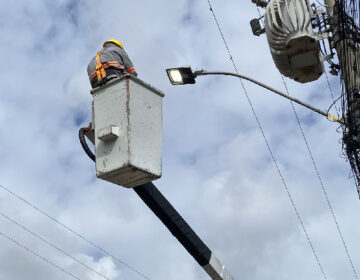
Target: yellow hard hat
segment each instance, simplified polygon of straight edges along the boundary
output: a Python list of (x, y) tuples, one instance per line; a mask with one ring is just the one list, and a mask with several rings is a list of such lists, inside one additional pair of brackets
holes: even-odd
[(111, 39), (109, 40), (108, 40), (103, 43), (103, 47), (107, 46), (105, 45), (109, 43), (113, 43), (115, 44), (121, 48), (124, 49), (123, 44), (119, 41), (115, 39)]

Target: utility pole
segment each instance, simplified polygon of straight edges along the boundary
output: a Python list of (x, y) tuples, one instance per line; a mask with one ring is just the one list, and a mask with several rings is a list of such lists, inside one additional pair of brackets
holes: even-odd
[(346, 10), (346, 0), (325, 0), (325, 4), (331, 19), (333, 30), (333, 46), (336, 50), (338, 56), (344, 88), (343, 107), (343, 117), (345, 124), (343, 139), (345, 146), (347, 155), (357, 181), (357, 188), (360, 196), (360, 108), (360, 71), (360, 50), (359, 46), (360, 36), (359, 28), (352, 17)]

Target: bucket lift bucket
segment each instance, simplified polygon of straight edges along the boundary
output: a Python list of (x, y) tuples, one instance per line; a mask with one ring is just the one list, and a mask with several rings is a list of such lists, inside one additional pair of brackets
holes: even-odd
[(97, 177), (113, 183), (126, 187), (134, 187), (152, 181), (161, 177), (162, 109), (162, 103), (163, 93), (139, 79), (130, 75), (126, 75), (110, 81), (104, 86), (93, 89), (91, 93), (93, 96), (93, 120), (95, 144), (96, 168), (96, 173)]

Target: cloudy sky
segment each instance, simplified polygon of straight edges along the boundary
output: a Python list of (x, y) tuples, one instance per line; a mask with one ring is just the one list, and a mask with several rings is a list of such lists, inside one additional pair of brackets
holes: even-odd
[[(0, 279), (18, 280), (23, 279), (51, 280), (64, 279), (124, 279), (181, 280), (210, 279), (202, 269), (137, 196), (134, 191), (96, 179), (94, 165), (82, 150), (78, 140), (78, 129), (91, 120), (91, 95), (86, 70), (87, 65), (106, 39), (116, 38), (122, 41), (137, 70), (140, 78), (164, 92), (163, 107), (163, 177), (154, 183), (188, 222), (213, 252), (228, 268), (235, 279), (251, 280), (276, 279), (324, 279), (251, 110), (239, 80), (231, 77), (199, 77), (195, 85), (173, 87), (168, 80), (164, 68), (189, 64), (198, 69), (234, 71), (206, 0), (98, 1), (19, 0), (7, 3), (0, 11), (1, 49), (2, 65), (1, 69), (0, 132), (0, 185), (16, 194), (111, 254), (105, 254), (0, 187)], [(356, 279), (322, 190), (293, 111), (289, 102), (257, 86), (244, 82), (246, 88), (286, 183), (300, 214), (327, 279)], [(356, 271), (360, 273), (360, 226), (358, 222), (360, 205), (348, 163), (342, 157), (341, 135), (336, 124), (296, 105), (296, 109)], [(240, 73), (253, 77), (283, 91), (284, 85), (272, 61), (265, 37), (253, 37), (248, 22), (259, 14), (251, 1), (212, 0), (213, 7)], [(332, 102), (325, 76), (305, 86), (286, 79), (291, 95), (326, 110)], [(339, 77), (328, 76), (335, 96), (340, 94)], [(61, 252), (28, 232), (30, 231), (67, 254)]]

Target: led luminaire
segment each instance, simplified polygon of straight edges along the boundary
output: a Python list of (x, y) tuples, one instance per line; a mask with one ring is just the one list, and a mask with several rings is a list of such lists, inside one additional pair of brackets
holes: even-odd
[(183, 67), (166, 69), (167, 74), (171, 83), (174, 85), (193, 84), (195, 83), (195, 77), (192, 71), (190, 66), (185, 66)]
[(179, 70), (177, 69), (171, 69), (169, 72), (169, 76), (172, 82), (178, 84), (183, 84), (183, 79)]

